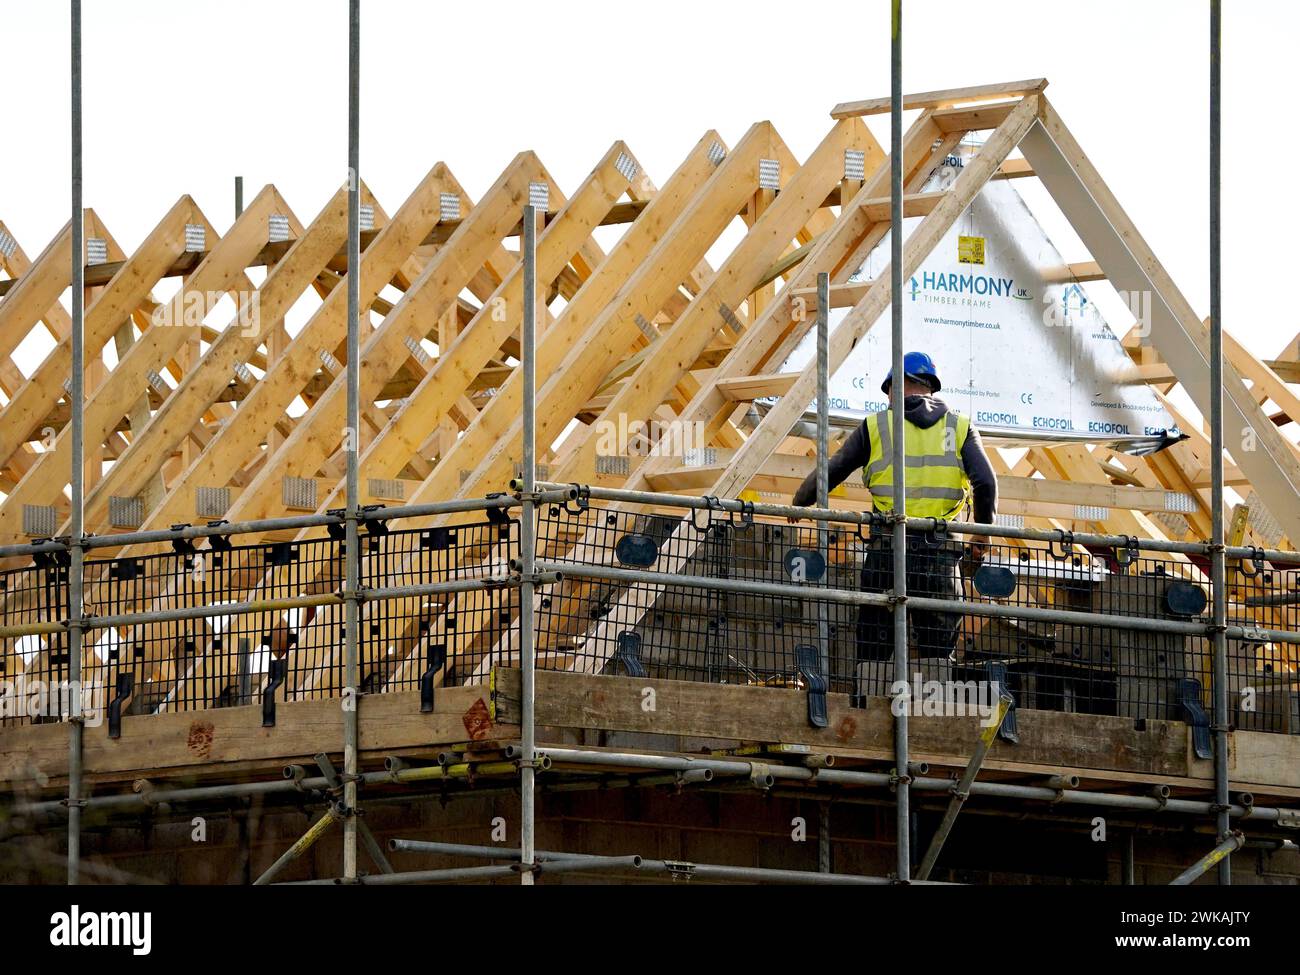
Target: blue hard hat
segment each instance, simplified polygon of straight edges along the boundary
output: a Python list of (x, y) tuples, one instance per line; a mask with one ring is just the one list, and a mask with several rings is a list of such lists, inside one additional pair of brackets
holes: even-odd
[[(915, 351), (905, 353), (903, 360), (903, 367), (905, 376), (930, 386), (932, 392), (939, 392), (942, 387), (937, 371), (932, 360), (929, 355), (923, 352)], [(881, 387), (883, 393), (888, 394), (892, 385), (893, 371), (891, 367)]]

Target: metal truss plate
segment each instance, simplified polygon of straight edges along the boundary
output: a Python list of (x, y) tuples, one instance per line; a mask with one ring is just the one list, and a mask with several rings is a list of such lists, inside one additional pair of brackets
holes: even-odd
[(24, 534), (37, 537), (52, 537), (57, 529), (57, 516), (56, 509), (52, 506), (23, 504), (22, 521)]
[(271, 214), (268, 220), (268, 241), (272, 243), (288, 241), (290, 237), (290, 230), (288, 216), (279, 214)]
[(110, 496), (109, 501), (109, 522), (111, 527), (118, 528), (137, 528), (144, 522), (144, 506), (143, 499), (137, 496), (132, 497)]
[(311, 478), (285, 477), (282, 481), (282, 502), (286, 508), (315, 511), (317, 507), (317, 486), (315, 480)]
[(616, 170), (621, 174), (630, 182), (634, 180), (639, 170), (637, 163), (629, 156), (621, 151), (615, 163)]
[(861, 181), (865, 179), (865, 152), (861, 150), (846, 149), (844, 153), (844, 179), (849, 180)]
[(386, 479), (370, 478), (368, 482), (367, 490), (371, 497), (400, 501), (405, 499), (405, 487), (404, 482), (398, 479)]
[(195, 507), (197, 515), (209, 518), (223, 518), (231, 506), (231, 491), (229, 487), (197, 486), (195, 494)]

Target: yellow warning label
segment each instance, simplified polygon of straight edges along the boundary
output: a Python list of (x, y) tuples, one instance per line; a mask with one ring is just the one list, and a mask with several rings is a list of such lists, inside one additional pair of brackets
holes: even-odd
[(985, 238), (976, 236), (959, 236), (958, 257), (959, 263), (963, 263), (983, 265), (985, 261)]

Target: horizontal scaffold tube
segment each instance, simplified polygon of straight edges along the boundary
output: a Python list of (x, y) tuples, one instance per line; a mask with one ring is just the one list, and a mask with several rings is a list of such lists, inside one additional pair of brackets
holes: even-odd
[[(658, 573), (572, 562), (537, 562), (541, 583), (555, 583), (567, 576), (640, 584), (678, 587), (886, 607), (892, 604), (888, 594), (808, 586)], [(1151, 617), (1129, 617), (1049, 608), (949, 600), (912, 596), (907, 601), (914, 608), (956, 612), (964, 615), (1017, 619), (1204, 637), (1212, 633), (1210, 625)], [(147, 612), (85, 617), (84, 628), (103, 629), (147, 623), (217, 618), (342, 604), (342, 598), (334, 592), (271, 599), (166, 609)], [(452, 594), (519, 585), (518, 574), (510, 574), (362, 590), (363, 601), (381, 601), (439, 594)], [(1300, 644), (1300, 633), (1229, 625), (1226, 632), (1229, 638)], [(66, 622), (45, 620), (21, 624), (0, 625), (0, 639), (65, 632)]]
[[(729, 880), (804, 885), (861, 885), (888, 886), (894, 883), (893, 879), (881, 877), (650, 859), (636, 855), (608, 856), (536, 850), (536, 872), (541, 875), (599, 870), (629, 870), (668, 875), (680, 880)], [(365, 884), (412, 884), (447, 882), (460, 879), (490, 879), (511, 875), (517, 867), (471, 867), (424, 871), (413, 871), (362, 879)], [(516, 849), (404, 840), (393, 840), (388, 844), (394, 852), (414, 852), (504, 860), (518, 863), (522, 854)], [(340, 878), (301, 882), (297, 885), (327, 885), (344, 883)]]
[[(1213, 804), (1206, 801), (1176, 799), (977, 781), (971, 785), (971, 796), (1040, 800), (1047, 802), (1149, 811), (1175, 812), (1203, 816), (1213, 811)], [(597, 751), (542, 746), (538, 750), (556, 764), (685, 771), (696, 768), (709, 768), (717, 775), (749, 775), (755, 763), (731, 760)], [(808, 783), (853, 786), (891, 787), (895, 781), (889, 773), (801, 767), (762, 763), (764, 771), (775, 779)], [(1298, 810), (1231, 804), (1228, 809), (1231, 816), (1266, 821), (1290, 820), (1300, 815)], [(912, 779), (912, 788), (921, 791), (949, 793), (953, 786), (953, 780), (921, 776)], [(507, 757), (513, 754), (507, 747)]]
[[(718, 511), (738, 515), (748, 514), (859, 526), (883, 523), (881, 516), (868, 512), (845, 511), (655, 492), (572, 484), (538, 484), (539, 502), (562, 503), (583, 497), (593, 500), (651, 506)], [(964, 522), (917, 518), (908, 518), (908, 530), (924, 533), (940, 531), (989, 537), (1067, 543), (1104, 548), (1135, 548), (1149, 551), (1208, 556), (1211, 546), (1207, 543), (1185, 542), (1056, 530), (1044, 530)], [(1300, 562), (1300, 553), (1237, 546), (1225, 548), (1226, 557), (1269, 561)]]
[[(812, 522), (836, 523), (861, 528), (882, 521), (870, 512), (854, 512), (610, 488), (573, 485), (539, 484), (538, 502), (564, 503), (582, 496), (593, 500), (785, 518), (794, 517)], [(908, 530), (922, 533), (945, 532), (966, 535), (1081, 545), (1099, 548), (1133, 548), (1146, 551), (1205, 556), (1209, 554), (1210, 544), (1055, 530), (1044, 530), (963, 522), (910, 518)], [(218, 522), (165, 529), (87, 536), (83, 546), (88, 549), (118, 549), (141, 544), (154, 544), (211, 537), (269, 533), (343, 524), (342, 510), (336, 513), (302, 515), (234, 523)], [(499, 496), (390, 507), (378, 507), (359, 513), (360, 521), (385, 522), (447, 514), (515, 508), (522, 504), (516, 496)], [(67, 538), (56, 538), (0, 547), (0, 559), (70, 552)], [(1224, 551), (1227, 558), (1300, 564), (1300, 552), (1237, 546), (1228, 546)]]
[(353, 880), (338, 878), (283, 883), (279, 886), (341, 885), (348, 884), (383, 886), (473, 882), (518, 877), (518, 867), (514, 865), (492, 865), (488, 866), (465, 867), (436, 870), (360, 876)]
[[(336, 593), (317, 594), (175, 608), (145, 612), (84, 617), (84, 629), (103, 629), (151, 623), (228, 617), (314, 607), (343, 605), (344, 599)], [(362, 601), (381, 601), (439, 594), (453, 594), (491, 589), (518, 584), (514, 577), (484, 576), (412, 585), (361, 590)], [(48, 634), (67, 631), (65, 621), (37, 621), (31, 623), (0, 626), (0, 638), (11, 638), (34, 634)]]
[[(289, 531), (344, 524), (343, 510), (319, 514), (307, 514), (242, 522), (215, 521), (201, 525), (180, 525), (173, 528), (87, 536), (84, 541), (85, 549), (118, 549), (133, 545), (166, 543), (204, 538)], [(461, 499), (415, 505), (373, 508), (360, 513), (359, 521), (383, 521), (520, 507), (520, 500), (503, 494), (495, 497)], [(41, 540), (19, 545), (0, 546), (0, 558), (10, 558), (45, 553), (65, 553), (70, 550), (67, 538)]]
[[(150, 789), (142, 792), (90, 797), (85, 800), (85, 808), (112, 811), (132, 811), (168, 803), (213, 801), (261, 795), (324, 792), (331, 784), (322, 776), (294, 775), (291, 765), (280, 780), (175, 789)], [(596, 751), (540, 746), (538, 759), (546, 769), (555, 764), (686, 773), (703, 782), (711, 777), (748, 778), (754, 770), (754, 763), (734, 760)], [(1156, 812), (1171, 812), (1203, 816), (1211, 812), (1211, 802), (977, 781), (971, 787), (971, 795)], [(362, 784), (411, 783), (499, 776), (509, 778), (517, 773), (518, 745), (506, 746), (506, 761), (469, 762), (361, 773)], [(762, 763), (766, 772), (777, 781), (818, 785), (891, 788), (895, 780), (887, 773)], [(1233, 804), (1229, 808), (1231, 817), (1268, 822), (1297, 820), (1300, 810), (1264, 806)], [(66, 814), (67, 806), (60, 800), (41, 802), (17, 802), (10, 809), (12, 815), (35, 816)], [(953, 781), (921, 775), (913, 779), (914, 790), (948, 794)], [(627, 784), (658, 785), (670, 781), (653, 778)]]
[[(667, 587), (688, 588), (799, 599), (808, 599), (856, 605), (891, 606), (889, 594), (786, 584), (668, 574), (578, 563), (538, 561), (538, 571), (564, 576)], [(1206, 637), (1213, 631), (1210, 625), (1159, 618), (1102, 614), (1048, 608), (982, 603), (908, 596), (908, 606), (985, 617), (995, 617), (1174, 634), (1193, 637)], [(1249, 637), (1300, 644), (1300, 632), (1248, 629), (1239, 626), (1227, 628), (1230, 638)]]
[[(86, 808), (110, 810), (128, 810), (168, 803), (193, 802), (237, 798), (258, 795), (324, 791), (330, 788), (331, 782), (322, 776), (300, 777), (294, 774), (295, 766), (289, 766), (282, 779), (258, 782), (178, 789), (152, 789), (144, 792), (91, 797), (83, 801)], [(512, 761), (485, 761), (362, 773), (359, 780), (363, 783), (407, 783), (492, 776), (508, 777), (517, 774), (517, 764)], [(67, 812), (63, 801), (14, 803), (13, 814), (36, 816)]]
[[(87, 802), (87, 808), (130, 814), (143, 807), (185, 802), (238, 800), (252, 795), (281, 794), (321, 791), (329, 786), (324, 778), (307, 775), (305, 766), (289, 766), (285, 777), (295, 780), (238, 784), (170, 790), (152, 789), (146, 795), (126, 794), (98, 797)], [(706, 769), (696, 769), (685, 772), (621, 776), (617, 777), (594, 773), (588, 779), (546, 783), (545, 792), (553, 793), (708, 784), (721, 777)], [(394, 775), (394, 771), (363, 773), (360, 782), (375, 784), (397, 783), (415, 785), (425, 781), (470, 780), (471, 769), (474, 778), (488, 777), (498, 780), (511, 779), (518, 772), (514, 763), (491, 762), (465, 763), (450, 763), (436, 771), (413, 775), (414, 769), (403, 767), (402, 774)], [(11, 808), (15, 814), (46, 816), (66, 812), (66, 806), (60, 801), (20, 803)], [(474, 796), (516, 795), (514, 786), (496, 789), (477, 788), (461, 791), (429, 793), (443, 799)], [(370, 804), (405, 801), (411, 797), (404, 794), (376, 795), (369, 799)], [(543, 757), (540, 761), (543, 768), (549, 767), (549, 760)]]

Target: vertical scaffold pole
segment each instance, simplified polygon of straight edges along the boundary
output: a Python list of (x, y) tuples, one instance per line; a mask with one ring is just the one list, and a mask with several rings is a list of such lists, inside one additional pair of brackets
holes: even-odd
[[(1210, 0), (1210, 274), (1210, 415), (1212, 511), (1211, 569), (1213, 628), (1213, 694), (1216, 827), (1220, 841), (1228, 841), (1232, 834), (1229, 814), (1227, 645), (1226, 636), (1226, 583), (1224, 507), (1223, 351), (1220, 285), (1220, 265), (1221, 11), (1220, 0)], [(1230, 857), (1226, 855), (1216, 864), (1218, 884), (1231, 884)]]
[(80, 875), (80, 838), (83, 782), (82, 751), (84, 723), (81, 678), (83, 623), (84, 445), (84, 235), (82, 129), (82, 67), (81, 0), (71, 0), (71, 290), (72, 308), (70, 405), (71, 409), (70, 538), (68, 629), (69, 653), (68, 687), (69, 727), (68, 835), (68, 884), (78, 884)]
[(521, 787), (521, 885), (532, 885), (534, 881), (536, 807), (535, 802), (535, 641), (533, 607), (536, 548), (533, 495), (535, 491), (536, 385), (536, 230), (538, 211), (531, 203), (523, 208), (522, 249), (524, 295), (521, 334), (521, 367), (523, 382), (522, 427), (522, 502), (520, 512), (520, 632), (522, 691), (520, 783)]
[[(891, 146), (890, 150), (891, 242), (891, 329), (893, 382), (891, 389), (893, 452), (893, 567), (894, 683), (907, 686), (908, 653), (906, 521), (904, 396), (902, 294), (903, 230), (902, 196), (903, 192), (902, 127), (902, 55), (901, 38), (902, 0), (891, 0)], [(895, 743), (897, 823), (897, 880), (905, 884), (910, 878), (910, 794), (908, 723), (907, 708), (895, 708)]]
[[(817, 293), (817, 427), (816, 504), (820, 507), (829, 507), (829, 321), (829, 273), (822, 272), (817, 275), (816, 283)], [(819, 603), (819, 649), (821, 670), (824, 675), (830, 675), (829, 623), (825, 603)], [(826, 526), (818, 526), (818, 549), (824, 559), (828, 553)]]
[(244, 207), (244, 197), (243, 176), (236, 176), (234, 179), (234, 198), (235, 216), (237, 220), (242, 214)]
[[(829, 273), (821, 272), (816, 277), (817, 299), (817, 367), (818, 373), (817, 400), (818, 404), (817, 429), (816, 504), (820, 507), (829, 507)], [(831, 873), (830, 803), (819, 803), (818, 858), (819, 872)], [(828, 608), (826, 602), (818, 602), (819, 648), (821, 672), (829, 681), (831, 671), (831, 662)], [(823, 581), (829, 584), (829, 563), (828, 526), (818, 526), (818, 550), (826, 567)]]
[(360, 574), (358, 517), (359, 513), (359, 472), (358, 468), (360, 412), (359, 370), (359, 301), (360, 293), (359, 62), (360, 0), (349, 0), (348, 153), (348, 232), (346, 384), (347, 416), (346, 444), (345, 611), (344, 735), (343, 802), (345, 809), (343, 854), (345, 879), (356, 880), (358, 867), (357, 801), (358, 749), (358, 708), (360, 613), (359, 596)]

